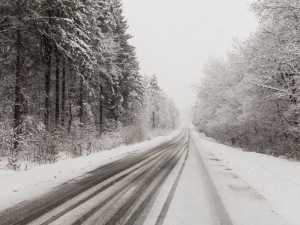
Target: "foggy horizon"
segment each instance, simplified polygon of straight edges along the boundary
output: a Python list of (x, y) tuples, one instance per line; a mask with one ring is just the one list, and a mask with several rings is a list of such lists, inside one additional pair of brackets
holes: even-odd
[(248, 37), (257, 27), (257, 21), (254, 14), (248, 9), (253, 0), (236, 0), (232, 1), (216, 0), (188, 0), (183, 3), (179, 0), (166, 0), (162, 1), (156, 0), (151, 1), (139, 0), (124, 0), (123, 3), (125, 19), (126, 19), (129, 27), (128, 31), (133, 37), (130, 41), (135, 47), (142, 75), (157, 75), (161, 88), (174, 100), (184, 119), (188, 118), (192, 105), (196, 102), (195, 94), (192, 90), (191, 86), (196, 83), (198, 84), (203, 76), (203, 66), (209, 57), (214, 56), (223, 58), (232, 47), (234, 38), (238, 38), (242, 40)]

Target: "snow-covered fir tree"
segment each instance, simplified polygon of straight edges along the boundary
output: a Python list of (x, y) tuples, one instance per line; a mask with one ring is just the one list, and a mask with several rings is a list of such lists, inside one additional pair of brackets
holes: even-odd
[[(133, 127), (139, 127), (142, 116), (152, 100), (148, 101), (148, 87), (144, 85), (142, 76), (140, 75), (138, 62), (134, 47), (129, 42), (131, 35), (127, 33), (128, 26), (123, 14), (121, 0), (50, 0), (32, 1), (19, 0), (15, 1), (1, 1), (0, 6), (0, 97), (0, 122), (4, 127), (0, 147), (3, 154), (16, 158), (24, 156), (42, 162), (55, 160), (55, 156), (58, 152), (58, 143), (63, 143), (65, 139), (70, 140), (71, 148), (78, 150), (78, 146), (89, 143), (83, 137), (101, 137), (108, 132), (121, 130), (128, 126)], [(160, 103), (161, 109), (170, 103)], [(145, 135), (140, 136), (139, 140), (147, 137), (145, 129)], [(125, 139), (136, 141), (134, 137)], [(4, 144), (3, 140), (10, 140)], [(82, 142), (76, 143), (80, 138)]]

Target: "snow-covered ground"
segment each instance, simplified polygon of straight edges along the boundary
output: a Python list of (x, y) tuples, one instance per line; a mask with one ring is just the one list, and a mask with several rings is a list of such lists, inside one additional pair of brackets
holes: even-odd
[[(210, 160), (210, 164), (215, 168), (210, 170), (211, 174), (218, 167), (223, 166), (223, 171), (228, 171), (228, 175), (232, 175), (245, 184), (244, 185), (245, 189), (237, 186), (235, 191), (239, 192), (241, 194), (247, 191), (252, 193), (258, 199), (266, 200), (267, 204), (271, 205), (275, 212), (285, 219), (291, 224), (296, 225), (300, 225), (300, 163), (253, 152), (245, 152), (240, 149), (229, 147), (218, 143), (212, 139), (193, 131), (193, 136), (195, 136), (197, 146), (202, 152), (205, 157)], [(249, 201), (239, 205), (240, 211), (241, 213), (243, 207), (249, 207), (251, 211), (249, 215), (257, 209), (251, 206), (252, 202)], [(274, 224), (269, 222), (268, 223), (268, 218), (264, 218), (266, 222), (262, 224)], [(217, 187), (220, 181), (215, 180)], [(237, 204), (233, 199), (231, 204)], [(252, 214), (255, 220), (259, 219)], [(223, 172), (222, 176), (226, 176), (225, 172)], [(231, 190), (235, 188), (235, 186), (231, 186)], [(226, 199), (224, 203), (226, 204)]]
[[(166, 224), (173, 224), (174, 220), (184, 222), (188, 224), (197, 224), (200, 219), (204, 221), (214, 218), (206, 208), (212, 208), (212, 204), (204, 204), (209, 198), (209, 189), (205, 189), (201, 180), (203, 176), (199, 169), (199, 161), (196, 152), (200, 153), (225, 207), (233, 223), (240, 225), (284, 225), (289, 224), (298, 225), (300, 220), (300, 163), (261, 154), (243, 151), (239, 149), (226, 146), (218, 143), (212, 139), (193, 131), (190, 155), (170, 207), (169, 214), (165, 220)], [(171, 140), (179, 134), (182, 129), (178, 129), (167, 136), (159, 137), (152, 140), (130, 146), (123, 146), (112, 150), (104, 151), (80, 158), (63, 160), (55, 164), (37, 165), (26, 171), (17, 172), (5, 169), (0, 169), (0, 210), (4, 209), (25, 200), (42, 194), (63, 183), (81, 176), (99, 167), (125, 157), (132, 152), (145, 150)], [(179, 163), (169, 177), (164, 187), (159, 194), (158, 200), (154, 205), (146, 221), (150, 223), (161, 208), (164, 201), (161, 195), (166, 197), (175, 180), (183, 159)]]
[(0, 160), (0, 211), (13, 205), (45, 193), (55, 187), (63, 183), (81, 176), (99, 167), (117, 160), (124, 157), (133, 152), (140, 151), (144, 151), (150, 148), (160, 145), (161, 143), (169, 141), (180, 134), (180, 128), (170, 133), (169, 135), (157, 137), (151, 140), (129, 146), (121, 146), (115, 149), (102, 151), (98, 153), (94, 153), (88, 156), (71, 159), (62, 160), (54, 164), (37, 165), (31, 164), (29, 170), (25, 171), (17, 171), (9, 170), (6, 165), (8, 161)]

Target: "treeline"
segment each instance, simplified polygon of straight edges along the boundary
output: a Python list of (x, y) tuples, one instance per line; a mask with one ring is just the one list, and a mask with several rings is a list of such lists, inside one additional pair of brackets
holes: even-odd
[[(50, 155), (56, 157), (60, 142), (72, 138), (77, 141), (82, 140), (86, 137), (101, 135), (130, 126), (136, 127), (140, 126), (140, 120), (148, 121), (147, 116), (152, 118), (154, 112), (159, 110), (152, 101), (154, 101), (152, 86), (139, 75), (139, 67), (134, 48), (129, 42), (131, 36), (127, 32), (127, 23), (124, 17), (120, 0), (40, 0), (36, 1), (20, 0), (1, 0), (0, 5), (0, 146), (2, 155), (10, 155), (13, 160), (25, 154), (31, 159), (46, 158)], [(168, 114), (171, 122), (163, 125), (168, 128), (173, 126), (175, 118), (170, 115), (178, 114), (174, 105), (168, 98), (168, 104), (173, 106), (168, 108)], [(76, 151), (83, 148), (76, 142), (73, 147)], [(148, 124), (142, 130), (152, 126)], [(151, 113), (147, 111), (150, 106)], [(146, 116), (142, 120), (141, 115)], [(138, 132), (141, 136), (144, 132)]]
[(258, 17), (259, 25), (257, 31), (244, 41), (235, 43), (235, 50), (228, 54), (227, 59), (215, 58), (208, 60), (205, 69), (206, 77), (202, 80), (201, 85), (196, 87), (198, 95), (197, 101), (193, 113), (194, 122), (199, 130), (221, 141), (229, 143), (254, 151), (275, 155), (283, 155), (287, 157), (300, 158), (300, 121), (299, 117), (300, 109), (299, 95), (300, 87), (300, 29), (299, 25), (300, 17), (300, 3), (296, 0), (261, 0), (253, 3), (251, 7)]

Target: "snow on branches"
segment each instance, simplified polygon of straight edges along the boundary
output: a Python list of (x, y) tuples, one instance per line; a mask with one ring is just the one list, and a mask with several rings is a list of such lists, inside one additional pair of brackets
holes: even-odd
[(252, 9), (256, 14), (260, 22), (258, 29), (245, 42), (235, 42), (235, 50), (228, 55), (226, 59), (213, 59), (208, 62), (205, 69), (206, 76), (197, 88), (198, 94), (198, 99), (194, 109), (194, 122), (200, 130), (222, 141), (260, 152), (277, 155), (285, 155), (289, 157), (300, 157), (300, 132), (299, 119), (300, 98), (299, 94), (300, 88), (300, 31), (299, 27), (300, 11), (299, 1), (291, 0), (262, 0), (252, 3)]

